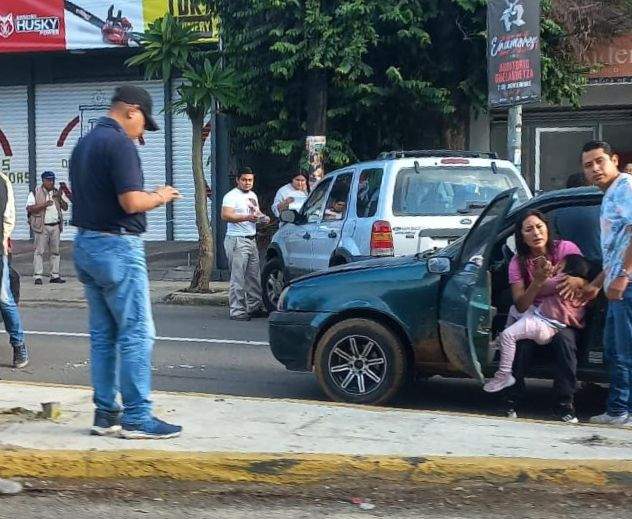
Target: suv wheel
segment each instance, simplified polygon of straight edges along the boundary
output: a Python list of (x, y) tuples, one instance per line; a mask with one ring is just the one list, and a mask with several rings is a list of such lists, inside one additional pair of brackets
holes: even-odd
[(372, 320), (354, 318), (337, 323), (324, 333), (317, 345), (314, 360), (315, 373), (322, 389), (330, 398), (336, 401), (364, 404), (382, 404), (392, 399), (402, 386), (406, 378), (406, 355), (401, 341), (391, 330)]
[(285, 285), (284, 267), (282, 262), (278, 257), (274, 257), (265, 264), (262, 271), (262, 296), (263, 302), (268, 311), (271, 312), (276, 310), (279, 297)]

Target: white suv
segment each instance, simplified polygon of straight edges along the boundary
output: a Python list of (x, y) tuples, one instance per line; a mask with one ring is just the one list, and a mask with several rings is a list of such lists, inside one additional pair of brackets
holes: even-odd
[(313, 190), (300, 211), (284, 211), (281, 215), (282, 223), (266, 252), (262, 273), (263, 299), (269, 310), (273, 310), (284, 285), (295, 277), (332, 266), (376, 257), (409, 255), (435, 248), (441, 248), (467, 233), (486, 204), (501, 192), (518, 186), (520, 203), (532, 196), (524, 179), (510, 162), (497, 159), (494, 154), (486, 153), (440, 150), (384, 152), (376, 161), (360, 163), (331, 172)]

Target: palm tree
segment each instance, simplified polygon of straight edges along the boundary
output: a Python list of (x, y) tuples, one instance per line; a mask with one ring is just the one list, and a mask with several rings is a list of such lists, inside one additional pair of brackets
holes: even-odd
[(143, 66), (146, 79), (159, 78), (166, 83), (173, 77), (182, 77), (183, 83), (176, 88), (180, 99), (172, 104), (170, 99), (165, 102), (165, 111), (173, 113), (186, 113), (192, 125), (192, 170), (194, 179), (196, 223), (198, 231), (198, 259), (188, 291), (195, 292), (208, 291), (215, 255), (213, 232), (208, 217), (206, 185), (203, 172), (202, 132), (205, 118), (208, 114), (215, 113), (222, 108), (242, 107), (239, 78), (232, 69), (222, 66), (217, 51), (204, 49), (200, 43), (201, 34), (183, 25), (169, 13), (166, 16), (153, 22), (143, 36), (141, 52), (126, 62), (128, 66)]

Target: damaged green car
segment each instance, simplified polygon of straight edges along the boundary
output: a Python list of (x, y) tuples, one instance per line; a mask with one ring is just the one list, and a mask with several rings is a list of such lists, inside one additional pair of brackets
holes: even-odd
[[(471, 377), (482, 381), (497, 369), (497, 355), (491, 340), (503, 329), (512, 302), (507, 269), (515, 251), (513, 235), (516, 217), (525, 209), (537, 209), (550, 216), (560, 209), (570, 207), (589, 210), (600, 204), (602, 195), (593, 188), (580, 188), (547, 193), (518, 206), (515, 188), (500, 194), (485, 208), (468, 234), (445, 248), (412, 256), (357, 262), (319, 272), (297, 279), (284, 289), (279, 299), (278, 311), (272, 313), (269, 323), (270, 345), (274, 356), (291, 371), (314, 371), (322, 390), (333, 400), (360, 404), (382, 404), (392, 399), (409, 377), (440, 375), (454, 377)], [(590, 307), (586, 328), (578, 332), (578, 379), (605, 382), (607, 375), (603, 360), (602, 341), (604, 301), (598, 300)], [(553, 378), (554, 366), (545, 348), (539, 348), (529, 376), (540, 378)]]

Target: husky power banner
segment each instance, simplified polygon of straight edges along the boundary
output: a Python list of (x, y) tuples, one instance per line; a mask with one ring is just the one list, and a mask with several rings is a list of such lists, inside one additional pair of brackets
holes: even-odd
[(487, 47), (489, 104), (492, 107), (509, 106), (540, 101), (541, 95), (540, 0), (489, 0), (487, 16), (488, 39)]
[(204, 35), (204, 41), (217, 40), (217, 25), (210, 15), (204, 2), (194, 0), (0, 0), (0, 53), (55, 51), (138, 46), (143, 31), (152, 22), (169, 12)]

